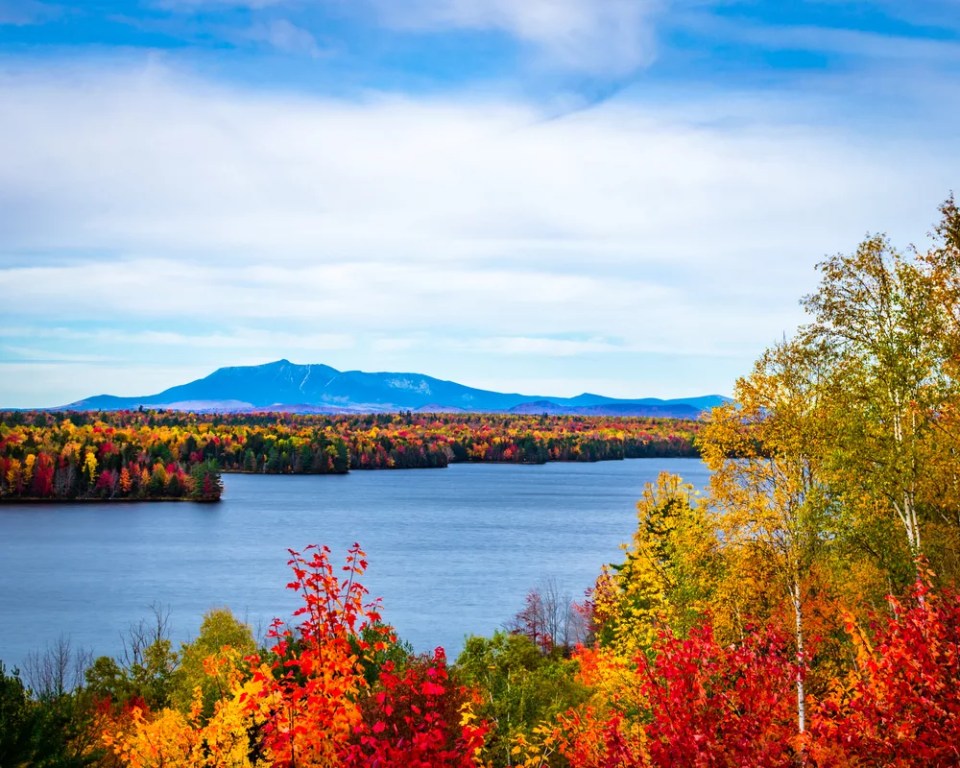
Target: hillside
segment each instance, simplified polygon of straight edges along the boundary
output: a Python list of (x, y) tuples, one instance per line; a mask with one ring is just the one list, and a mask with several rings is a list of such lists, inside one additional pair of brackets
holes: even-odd
[(724, 397), (717, 395), (665, 400), (650, 398), (630, 400), (585, 393), (572, 398), (532, 396), (483, 390), (417, 373), (340, 371), (323, 364), (298, 365), (284, 359), (263, 365), (219, 368), (207, 377), (150, 395), (123, 397), (105, 394), (90, 397), (61, 407), (74, 410), (119, 410), (143, 407), (198, 411), (244, 412), (270, 410), (305, 413), (389, 412), (395, 411), (548, 413), (554, 415), (659, 416), (677, 418), (697, 418), (702, 411), (726, 401)]

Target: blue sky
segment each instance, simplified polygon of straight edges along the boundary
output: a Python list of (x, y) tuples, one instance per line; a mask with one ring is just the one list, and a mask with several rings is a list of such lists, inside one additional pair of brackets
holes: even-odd
[(723, 0), (156, 0), (70, 3), (0, 0), (0, 402), (0, 406), (50, 406), (98, 393), (147, 394), (222, 367), (285, 358), (346, 369), (415, 371), (489, 388), (561, 396), (587, 391), (626, 397), (727, 393), (762, 350), (803, 321), (797, 300), (816, 286), (815, 263), (828, 253), (852, 250), (867, 232), (886, 231), (897, 245), (923, 244), (941, 203), (960, 177), (960, 1), (778, 2)]

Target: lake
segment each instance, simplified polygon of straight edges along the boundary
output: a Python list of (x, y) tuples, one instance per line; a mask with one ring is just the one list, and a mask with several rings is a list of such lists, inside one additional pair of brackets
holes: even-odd
[(455, 464), (445, 469), (356, 471), (344, 476), (225, 475), (223, 502), (211, 505), (189, 503), (0, 505), (0, 658), (9, 667), (22, 664), (27, 654), (63, 637), (97, 655), (120, 653), (122, 634), (157, 604), (168, 610), (175, 644), (196, 635), (204, 611), (225, 605), (256, 630), (264, 630), (275, 615), (286, 619), (298, 603), (288, 589), (287, 547), (301, 549), (310, 543), (327, 543), (335, 563), (355, 540), (366, 550), (370, 565), (363, 581), (373, 596), (383, 597), (383, 618), (420, 652), (442, 644), (452, 659), (468, 634), (490, 635), (521, 608), (527, 591), (552, 578), (576, 600), (591, 586), (603, 563), (622, 561), (621, 543), (629, 540), (636, 526), (635, 505), (644, 485), (663, 471), (675, 472), (701, 489), (707, 485), (708, 471), (698, 459), (640, 459), (589, 464), (551, 463), (545, 465)]

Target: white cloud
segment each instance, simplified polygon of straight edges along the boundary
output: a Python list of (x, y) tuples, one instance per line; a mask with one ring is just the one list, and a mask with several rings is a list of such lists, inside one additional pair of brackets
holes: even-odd
[[(551, 121), (521, 102), (377, 97), (359, 102), (268, 96), (224, 90), (152, 69), (127, 75), (50, 73), (48, 77), (0, 79), (0, 140), (13, 150), (0, 157), (2, 250), (6, 255), (64, 249), (153, 258), (198, 257), (208, 266), (230, 263), (354, 264), (358, 262), (424, 263), (513, 261), (593, 271), (605, 263), (620, 274), (663, 265), (728, 274), (731, 268), (761, 277), (771, 269), (770, 253), (808, 260), (853, 242), (867, 229), (883, 226), (912, 235), (950, 185), (951, 172), (941, 161), (949, 148), (906, 137), (889, 142), (776, 119), (776, 106), (752, 103), (731, 128), (723, 125), (722, 103), (666, 109), (621, 102)], [(905, 186), (928, 191), (926, 195), (905, 195)]]
[(545, 337), (507, 336), (479, 340), (478, 342), (465, 344), (471, 350), (487, 353), (510, 355), (524, 355), (562, 357), (581, 355), (591, 353), (602, 353), (623, 351), (624, 347), (601, 338), (581, 339), (561, 339)]
[[(625, 99), (554, 120), (517, 99), (370, 96), (359, 101), (230, 90), (154, 67), (123, 73), (77, 68), (0, 75), (0, 188), (0, 344), (63, 356), (129, 356), (174, 367), (174, 350), (194, 350), (192, 369), (202, 375), (217, 365), (282, 357), (340, 367), (419, 370), (469, 382), (507, 378), (492, 369), (510, 365), (521, 381), (553, 381), (575, 373), (576, 361), (590, 359), (592, 378), (703, 375), (701, 390), (730, 391), (706, 370), (720, 358), (736, 358), (743, 373), (754, 356), (801, 320), (797, 299), (816, 284), (812, 264), (828, 252), (852, 249), (867, 230), (887, 229), (899, 243), (922, 239), (956, 174), (944, 159), (957, 156), (958, 138), (928, 134), (921, 113), (908, 132), (864, 134), (847, 126), (804, 122), (769, 98), (655, 105)], [(111, 328), (101, 337), (16, 337), (15, 328)], [(649, 354), (688, 356), (701, 366), (641, 372), (637, 361)], [(561, 361), (568, 369), (519, 371), (526, 359)], [(618, 394), (677, 394), (679, 386), (643, 391), (624, 383)], [(142, 383), (133, 393), (159, 389)]]
[[(228, 331), (203, 334), (142, 329), (134, 330), (112, 327), (84, 330), (62, 327), (15, 326), (0, 328), (0, 337), (50, 340), (75, 344), (94, 344), (106, 347), (174, 347), (181, 350), (273, 350), (283, 348), (294, 348), (310, 352), (349, 349), (355, 342), (355, 338), (347, 334), (301, 333), (278, 332), (252, 328), (235, 328)], [(50, 357), (41, 350), (32, 350), (8, 345), (6, 349), (28, 359)], [(65, 356), (64, 360), (88, 361), (87, 356)]]
[[(563, 356), (611, 350), (610, 345), (550, 338), (557, 333), (599, 336), (616, 333), (632, 351), (707, 354), (755, 349), (771, 327), (789, 328), (795, 323), (791, 306), (770, 311), (756, 306), (750, 313), (724, 313), (714, 297), (698, 295), (678, 286), (662, 286), (640, 277), (592, 276), (587, 264), (581, 274), (555, 274), (543, 270), (469, 267), (445, 264), (366, 262), (357, 264), (239, 265), (227, 270), (168, 261), (136, 260), (122, 262), (11, 268), (0, 272), (0, 293), (6, 297), (5, 313), (39, 322), (55, 315), (89, 323), (109, 317), (119, 322), (136, 325), (180, 322), (282, 325), (301, 328), (320, 327), (338, 330), (321, 335), (322, 344), (311, 343), (310, 333), (304, 333), (303, 349), (344, 349), (351, 344), (346, 329), (371, 335), (397, 327), (431, 336), (435, 344), (448, 337), (488, 338), (459, 347), (470, 351)], [(295, 340), (250, 332), (199, 338), (205, 345), (238, 348), (258, 344), (264, 348), (288, 348)], [(183, 334), (141, 332), (129, 341), (152, 344), (195, 346), (198, 340)], [(515, 336), (518, 327), (536, 336)]]
[(654, 55), (652, 20), (664, 4), (659, 0), (414, 0), (402, 3), (391, 0), (372, 0), (386, 23), (398, 29), (417, 30), (463, 29), (501, 31), (536, 49), (545, 62), (569, 70), (608, 75), (628, 73), (650, 62)]
[(307, 30), (292, 23), (285, 19), (275, 19), (270, 21), (256, 23), (241, 35), (245, 38), (256, 41), (263, 42), (281, 52), (317, 58), (323, 54), (313, 35)]

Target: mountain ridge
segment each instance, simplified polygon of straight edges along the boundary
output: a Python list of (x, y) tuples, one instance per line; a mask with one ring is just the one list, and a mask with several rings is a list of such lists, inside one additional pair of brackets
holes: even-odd
[(533, 396), (480, 389), (418, 373), (341, 371), (324, 364), (293, 364), (287, 358), (257, 366), (232, 366), (220, 368), (203, 378), (169, 388), (153, 395), (126, 397), (105, 394), (88, 397), (52, 410), (119, 410), (143, 407), (199, 411), (247, 412), (275, 410), (298, 413), (357, 413), (411, 411), (462, 411), (572, 415), (663, 416), (677, 418), (697, 418), (704, 411), (730, 399), (719, 395), (669, 399), (651, 398), (623, 399), (588, 393), (570, 397)]

